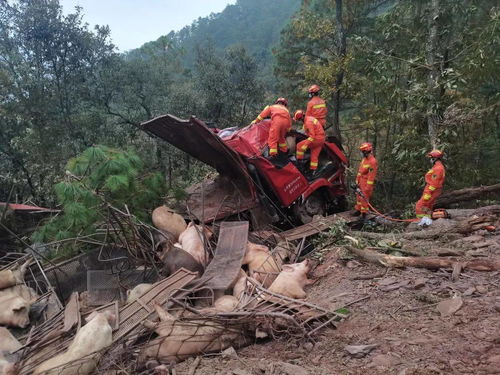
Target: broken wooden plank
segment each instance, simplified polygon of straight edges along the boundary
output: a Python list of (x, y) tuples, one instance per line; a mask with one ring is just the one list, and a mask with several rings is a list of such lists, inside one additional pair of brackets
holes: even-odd
[(311, 236), (320, 232), (327, 230), (333, 226), (337, 221), (343, 220), (349, 223), (355, 221), (360, 218), (353, 216), (354, 211), (345, 211), (328, 216), (313, 220), (311, 223), (305, 224), (283, 232), (280, 234), (283, 239), (290, 241), (299, 239)]

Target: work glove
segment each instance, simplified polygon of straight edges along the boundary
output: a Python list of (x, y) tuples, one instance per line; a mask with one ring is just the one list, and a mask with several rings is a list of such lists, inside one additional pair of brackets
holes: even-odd
[(430, 226), (433, 222), (433, 221), (430, 217), (424, 216), (422, 218), (418, 224), (418, 226)]

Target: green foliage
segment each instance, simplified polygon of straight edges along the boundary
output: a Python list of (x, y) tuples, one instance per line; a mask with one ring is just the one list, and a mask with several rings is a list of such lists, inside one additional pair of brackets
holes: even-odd
[(33, 237), (34, 241), (43, 242), (58, 241), (84, 235), (95, 234), (100, 224), (107, 219), (109, 205), (121, 210), (126, 208), (141, 220), (148, 221), (150, 211), (159, 204), (161, 196), (165, 193), (165, 180), (159, 173), (143, 173), (143, 164), (139, 157), (133, 152), (124, 152), (103, 146), (93, 146), (68, 162), (65, 181), (58, 183), (54, 187), (58, 201), (62, 206), (62, 212), (37, 230)]

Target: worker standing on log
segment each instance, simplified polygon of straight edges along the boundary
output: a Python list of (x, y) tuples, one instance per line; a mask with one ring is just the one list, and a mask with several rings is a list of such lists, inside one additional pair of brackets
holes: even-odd
[(309, 148), (310, 150), (310, 163), (309, 167), (310, 173), (306, 175), (307, 178), (311, 177), (318, 166), (319, 158), (320, 153), (325, 141), (325, 132), (320, 122), (315, 118), (304, 114), (303, 110), (297, 110), (294, 115), (294, 121), (303, 121), (303, 127), (308, 138), (298, 143), (296, 155), (297, 160), (304, 160), (305, 151)]
[(372, 153), (373, 149), (372, 143), (365, 142), (360, 145), (359, 149), (363, 156), (358, 171), (356, 179), (356, 184), (360, 191), (356, 196), (355, 215), (357, 216), (361, 215), (364, 220), (369, 209), (369, 200), (373, 193), (374, 185), (378, 167), (377, 161)]
[(269, 153), (271, 157), (276, 156), (278, 152), (278, 148), (281, 152), (288, 153), (288, 147), (286, 141), (286, 133), (291, 130), (291, 125), (292, 123), (288, 108), (288, 101), (284, 98), (278, 98), (274, 105), (266, 106), (263, 110), (251, 124), (261, 121), (265, 118), (270, 117), (271, 119), (271, 125), (268, 138)]
[(425, 156), (430, 158), (432, 168), (426, 173), (425, 178), (426, 185), (422, 195), (415, 208), (417, 218), (422, 218), (421, 223), (423, 225), (430, 225), (432, 221), (431, 217), (435, 201), (440, 196), (445, 179), (445, 169), (442, 161), (443, 153), (439, 150), (434, 149)]
[(320, 86), (316, 85), (312, 85), (308, 90), (308, 95), (310, 99), (307, 105), (306, 113), (306, 117), (310, 116), (317, 119), (321, 124), (324, 129), (326, 122), (327, 112), (328, 112), (326, 103), (319, 95), (320, 90)]

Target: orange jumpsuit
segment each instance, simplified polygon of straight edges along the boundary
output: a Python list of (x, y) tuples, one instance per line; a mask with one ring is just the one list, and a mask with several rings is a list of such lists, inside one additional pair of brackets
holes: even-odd
[(297, 144), (297, 151), (296, 156), (298, 160), (303, 159), (305, 151), (309, 148), (311, 149), (310, 166), (310, 170), (316, 170), (318, 165), (319, 157), (322, 148), (325, 141), (325, 133), (320, 121), (315, 118), (310, 116), (306, 116), (304, 120), (304, 129), (308, 137), (307, 139), (302, 141)]
[(292, 122), (291, 117), (287, 108), (280, 104), (275, 104), (270, 106), (266, 106), (262, 112), (257, 117), (256, 121), (261, 121), (267, 117), (271, 117), (271, 125), (268, 138), (269, 151), (270, 155), (276, 155), (279, 147), (280, 151), (284, 152), (288, 151), (286, 140), (286, 133), (291, 130)]
[(374, 184), (377, 172), (378, 166), (377, 161), (371, 152), (368, 156), (363, 158), (359, 166), (358, 173), (356, 178), (356, 182), (358, 185), (364, 196), (363, 198), (360, 194), (356, 194), (356, 202), (355, 209), (362, 213), (366, 213), (369, 208), (368, 203), (371, 196), (373, 192)]
[(445, 170), (444, 166), (442, 162), (437, 160), (431, 169), (426, 173), (425, 178), (426, 185), (424, 189), (423, 193), (420, 199), (416, 204), (415, 210), (417, 218), (421, 218), (425, 216), (430, 217), (432, 212), (435, 201), (441, 194), (442, 188), (445, 178)]
[(328, 112), (327, 108), (326, 103), (323, 99), (318, 96), (313, 96), (308, 102), (305, 116), (311, 116), (315, 118), (320, 122), (323, 127), (325, 127), (326, 123), (327, 112)]

